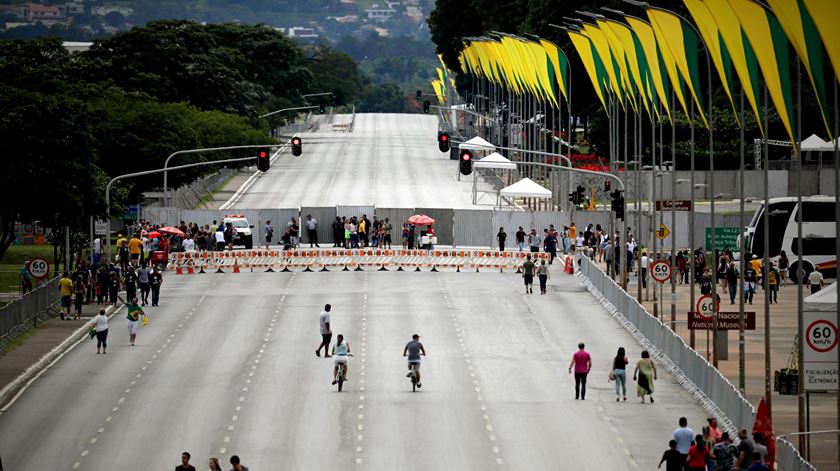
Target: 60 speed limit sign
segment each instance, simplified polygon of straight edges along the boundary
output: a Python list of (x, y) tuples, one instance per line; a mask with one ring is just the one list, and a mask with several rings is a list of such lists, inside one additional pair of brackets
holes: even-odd
[(654, 280), (658, 282), (663, 283), (671, 278), (671, 266), (667, 261), (663, 260), (657, 260), (651, 267), (651, 275)]
[(50, 272), (50, 266), (47, 260), (40, 257), (36, 257), (30, 261), (28, 266), (28, 270), (32, 277), (39, 279), (45, 278)]
[(703, 316), (707, 317), (711, 319), (713, 317), (715, 310), (715, 303), (711, 295), (702, 295), (697, 301), (696, 307), (696, 311)]

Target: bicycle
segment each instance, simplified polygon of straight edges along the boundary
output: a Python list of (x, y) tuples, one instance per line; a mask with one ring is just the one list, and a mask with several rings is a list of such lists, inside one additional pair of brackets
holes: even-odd
[[(340, 393), (342, 391), (345, 380), (347, 365), (346, 363), (343, 363), (338, 370), (336, 378), (337, 389)], [(352, 354), (348, 354), (347, 357), (353, 356)]]
[(408, 365), (410, 366), (408, 376), (410, 379), (412, 386), (412, 391), (415, 392), (417, 388), (420, 383), (418, 381), (416, 367), (418, 363), (412, 362)]

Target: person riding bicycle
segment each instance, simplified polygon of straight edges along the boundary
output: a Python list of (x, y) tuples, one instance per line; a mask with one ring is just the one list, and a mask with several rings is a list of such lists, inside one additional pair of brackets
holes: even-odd
[(332, 354), (334, 358), (334, 371), (332, 384), (335, 385), (337, 382), (337, 377), (339, 366), (343, 367), (343, 373), (344, 381), (348, 381), (347, 372), (348, 374), (348, 359), (350, 352), (349, 344), (344, 339), (343, 334), (338, 334), (336, 343), (332, 346)]
[[(422, 387), (420, 380), (420, 373), (421, 353), (424, 357), (426, 354), (424, 347), (419, 341), (419, 334), (414, 334), (411, 341), (407, 343), (404, 349), (403, 356), (408, 356), (408, 369), (411, 370), (413, 365), (417, 382), (417, 388)], [(410, 378), (411, 374), (410, 370), (406, 376)]]

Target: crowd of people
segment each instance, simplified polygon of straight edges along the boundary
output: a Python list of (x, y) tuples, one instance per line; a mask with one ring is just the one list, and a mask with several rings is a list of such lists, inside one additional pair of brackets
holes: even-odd
[[(177, 465), (174, 471), (196, 471), (196, 468), (190, 463), (191, 459), (191, 454), (185, 450), (181, 455), (181, 464)], [(238, 455), (232, 455), (229, 460), (231, 466), (230, 471), (249, 471), (248, 467), (243, 465)], [(220, 460), (215, 457), (210, 457), (208, 463), (208, 471), (223, 471)]]
[(749, 435), (746, 429), (741, 429), (738, 434), (738, 444), (734, 443), (728, 432), (720, 432), (716, 418), (708, 418), (701, 434), (697, 434), (690, 428), (686, 417), (681, 417), (669, 443), (669, 449), (664, 452), (659, 465), (666, 464), (666, 471), (769, 471), (767, 442), (764, 435), (760, 433)]

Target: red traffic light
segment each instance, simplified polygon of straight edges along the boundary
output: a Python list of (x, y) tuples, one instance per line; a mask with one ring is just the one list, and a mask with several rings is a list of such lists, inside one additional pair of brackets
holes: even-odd
[(293, 137), (292, 144), (296, 146), (297, 146), (301, 144), (301, 142), (300, 138), (295, 137), (294, 139)]
[(465, 161), (469, 161), (471, 158), (470, 154), (466, 153), (465, 153), (460, 157)]
[(261, 158), (267, 158), (268, 156), (268, 152), (265, 150), (260, 150), (258, 154), (258, 157)]
[(443, 141), (447, 141), (448, 139), (448, 135), (446, 134), (442, 134), (441, 136), (441, 140)]

